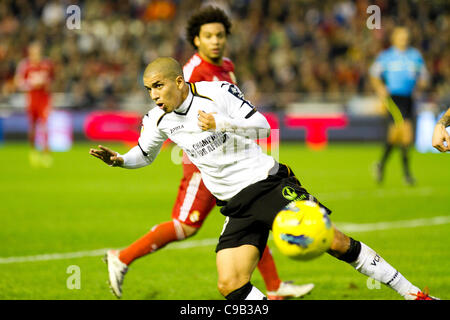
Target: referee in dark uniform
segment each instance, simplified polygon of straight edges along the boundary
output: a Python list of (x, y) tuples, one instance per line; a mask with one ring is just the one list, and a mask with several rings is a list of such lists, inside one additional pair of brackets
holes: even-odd
[(415, 112), (412, 94), (417, 86), (423, 88), (426, 86), (428, 75), (424, 61), (420, 52), (416, 49), (408, 46), (409, 40), (409, 31), (404, 27), (396, 27), (393, 31), (391, 38), (392, 46), (380, 53), (371, 67), (370, 72), (371, 82), (376, 92), (387, 108), (390, 114), (390, 122), (388, 128), (387, 139), (383, 154), (380, 160), (376, 165), (376, 177), (378, 184), (383, 181), (385, 165), (389, 157), (394, 146), (400, 147), (402, 156), (402, 160), (405, 182), (409, 185), (413, 185), (415, 181), (411, 173), (409, 162), (409, 151), (414, 139), (414, 126)]

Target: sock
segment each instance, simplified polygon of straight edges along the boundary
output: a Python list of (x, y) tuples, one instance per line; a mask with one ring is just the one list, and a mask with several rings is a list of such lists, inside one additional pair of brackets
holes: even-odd
[(171, 221), (165, 222), (155, 226), (145, 235), (133, 243), (128, 247), (120, 251), (119, 258), (122, 262), (128, 265), (138, 258), (162, 248), (167, 244), (174, 241), (181, 240), (185, 238), (182, 227), (178, 221), (175, 220)]
[(249, 282), (248, 281), (245, 285), (240, 288), (239, 288), (228, 294), (225, 298), (228, 300), (267, 300), (267, 299), (263, 293), (255, 287)]
[(246, 300), (267, 300), (267, 298), (260, 290), (253, 286), (250, 292), (245, 299)]
[(402, 159), (404, 173), (405, 177), (410, 177), (411, 175), (409, 167), (409, 164), (408, 147), (401, 147)]
[(357, 241), (350, 237), (350, 242), (349, 249), (344, 254), (337, 257), (337, 258), (346, 262), (351, 263), (355, 261), (358, 257), (360, 255), (361, 249), (361, 242)]
[(393, 148), (393, 145), (389, 143), (386, 143), (385, 147), (380, 163), (381, 168), (383, 171), (386, 162), (390, 155)]
[(273, 257), (268, 246), (266, 246), (262, 256), (257, 266), (261, 274), (266, 286), (267, 291), (277, 291), (281, 283), (281, 281), (278, 275)]
[(412, 299), (416, 298), (413, 294), (419, 293), (420, 289), (411, 284), (406, 278), (395, 269), (373, 250), (361, 242), (361, 248), (360, 253), (355, 261), (350, 263), (353, 267), (361, 273), (371, 278), (387, 285), (396, 291), (406, 299)]

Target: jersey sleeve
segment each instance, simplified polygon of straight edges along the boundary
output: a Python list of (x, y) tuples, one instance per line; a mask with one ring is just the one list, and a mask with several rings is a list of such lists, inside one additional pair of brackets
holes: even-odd
[(49, 80), (52, 81), (55, 79), (55, 65), (52, 61), (48, 61), (49, 76)]
[(429, 75), (428, 71), (426, 67), (426, 64), (421, 54), (417, 49), (416, 51), (417, 59), (416, 57), (417, 64), (417, 68), (418, 72), (417, 74), (420, 81), (422, 81), (427, 82), (429, 79)]
[(380, 53), (374, 62), (371, 66), (369, 70), (369, 74), (373, 77), (377, 78), (381, 78), (384, 71), (384, 61), (385, 53)]
[(268, 137), (270, 133), (270, 127), (266, 119), (249, 101), (245, 99), (243, 94), (237, 86), (228, 82), (221, 82), (219, 91), (216, 96), (217, 104), (221, 113), (213, 114), (216, 122), (216, 130), (234, 132), (241, 135), (253, 135), (255, 134), (260, 138)]
[(195, 55), (191, 57), (191, 58), (183, 67), (183, 72), (185, 79), (185, 81), (190, 82), (196, 82), (205, 80), (201, 75), (200, 71), (201, 67), (201, 62), (202, 62), (201, 58), (196, 55)]
[(194, 68), (190, 74), (190, 78), (185, 80), (192, 83), (203, 81), (207, 80), (202, 76), (201, 70), (200, 72), (199, 68)]
[[(154, 161), (167, 137), (158, 127), (158, 122), (160, 118), (157, 119), (158, 115), (159, 114), (150, 112), (144, 116), (142, 123), (141, 132), (138, 142), (138, 146), (142, 154), (149, 160), (149, 164)], [(163, 113), (160, 117), (164, 117)]]
[(231, 72), (235, 72), (235, 67), (234, 63), (230, 60), (228, 60), (230, 65), (230, 70)]
[(149, 159), (145, 156), (143, 154), (139, 146), (136, 146), (131, 149), (125, 154), (124, 155), (118, 154), (118, 156), (123, 158), (124, 162), (122, 166), (124, 168), (131, 169), (135, 169), (143, 167), (148, 165), (151, 163)]
[(18, 65), (16, 70), (15, 77), (16, 86), (21, 90), (26, 91), (30, 89), (30, 87), (27, 81), (27, 64), (25, 60), (22, 60)]

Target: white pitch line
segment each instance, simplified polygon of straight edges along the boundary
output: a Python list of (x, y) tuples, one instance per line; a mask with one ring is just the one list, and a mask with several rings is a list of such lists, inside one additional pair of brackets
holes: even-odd
[[(384, 230), (406, 228), (411, 228), (427, 226), (449, 224), (450, 222), (450, 216), (435, 216), (437, 217), (408, 220), (391, 221), (374, 223), (366, 223), (360, 224), (340, 222), (335, 223), (339, 229), (345, 232), (366, 232)], [(0, 264), (7, 264), (25, 262), (32, 262), (69, 259), (86, 257), (101, 256), (105, 254), (105, 252), (112, 248), (104, 248), (95, 250), (64, 253), (40, 254), (42, 255), (10, 257), (0, 258)], [(198, 247), (209, 246), (217, 244), (218, 238), (208, 238), (208, 239), (185, 241), (171, 244), (164, 250), (179, 250)]]
[(345, 223), (336, 223), (336, 226), (341, 230), (347, 232), (368, 232), (373, 231), (393, 229), (406, 228), (411, 228), (424, 226), (439, 225), (446, 224), (450, 223), (450, 216), (439, 216), (431, 218), (426, 218), (410, 220), (403, 220), (386, 222), (370, 223), (363, 224)]
[(433, 195), (434, 188), (430, 187), (421, 187), (417, 188), (404, 189), (406, 188), (398, 189), (399, 188), (391, 189), (367, 190), (342, 191), (327, 193), (322, 193), (312, 194), (320, 200), (335, 200), (352, 199), (356, 197), (361, 197), (382, 198), (403, 196), (404, 197), (413, 196), (415, 197), (422, 196), (420, 197)]
[(104, 255), (106, 251), (111, 248), (106, 248), (104, 249), (100, 249), (88, 251), (80, 251), (76, 252), (62, 253), (44, 254), (31, 256), (13, 257), (0, 258), (0, 264), (5, 264), (23, 262), (48, 261), (51, 260), (58, 260), (78, 258), (84, 257), (95, 256), (99, 256)]

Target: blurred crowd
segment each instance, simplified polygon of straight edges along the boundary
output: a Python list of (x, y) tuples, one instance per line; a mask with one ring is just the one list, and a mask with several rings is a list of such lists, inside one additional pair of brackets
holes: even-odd
[[(45, 54), (54, 62), (56, 70), (53, 91), (71, 93), (74, 105), (80, 108), (118, 108), (127, 98), (129, 103), (147, 98), (141, 82), (142, 71), (147, 63), (158, 56), (173, 56), (184, 64), (195, 51), (185, 38), (186, 19), (200, 7), (211, 4), (221, 7), (230, 15), (233, 24), (226, 54), (234, 61), (239, 85), (249, 98), (261, 100), (263, 96), (278, 99), (276, 93), (282, 93), (283, 99), (300, 99), (305, 96), (339, 97), (346, 95), (374, 93), (368, 81), (368, 69), (378, 53), (389, 46), (390, 31), (398, 24), (406, 25), (411, 33), (412, 45), (422, 52), (431, 77), (427, 95), (438, 102), (447, 99), (450, 92), (450, 13), (448, 1), (402, 0), (325, 0), (319, 1), (297, 0), (239, 0), (217, 1), (179, 0), (75, 1), (71, 0), (52, 1), (36, 0), (1, 0), (0, 8), (0, 100), (17, 91), (12, 78), (18, 63), (25, 55), (27, 45), (33, 40), (39, 40), (44, 44)], [(67, 7), (75, 4), (81, 8), (81, 28), (72, 30), (66, 27)], [(367, 6), (377, 4), (381, 10), (381, 29), (369, 29), (366, 24), (368, 17)]]

